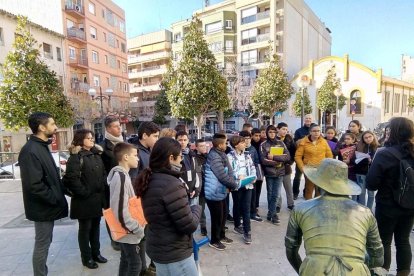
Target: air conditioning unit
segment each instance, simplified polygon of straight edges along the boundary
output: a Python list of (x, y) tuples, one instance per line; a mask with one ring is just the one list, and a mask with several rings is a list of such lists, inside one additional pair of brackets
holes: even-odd
[(79, 5), (75, 5), (75, 10), (79, 12), (81, 12), (81, 7)]

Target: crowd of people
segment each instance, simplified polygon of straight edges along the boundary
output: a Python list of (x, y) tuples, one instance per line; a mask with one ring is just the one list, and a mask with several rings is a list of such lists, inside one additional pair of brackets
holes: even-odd
[[(33, 133), (19, 155), (26, 217), (35, 223), (35, 242), (33, 254), (33, 275), (47, 275), (46, 261), (53, 234), (54, 221), (68, 216), (79, 221), (78, 239), (81, 261), (86, 268), (93, 269), (108, 261), (100, 252), (100, 223), (103, 213), (109, 210), (125, 232), (121, 238), (108, 219), (106, 225), (113, 249), (120, 251), (119, 275), (199, 275), (193, 256), (193, 234), (199, 227), (201, 235), (209, 237), (209, 246), (221, 252), (235, 241), (226, 236), (229, 226), (226, 221), (232, 223), (232, 229), (248, 247), (254, 240), (250, 221), (263, 222), (259, 209), (262, 184), (266, 184), (267, 198), (266, 221), (277, 226), (281, 224), (279, 216), (283, 206), (281, 192), (282, 185), (286, 194), (286, 207), (291, 213), (285, 240), (287, 259), (300, 275), (369, 275), (373, 271), (380, 275), (391, 268), (391, 245), (393, 238), (396, 246), (397, 276), (409, 275), (412, 258), (409, 238), (414, 222), (414, 210), (400, 206), (394, 197), (400, 175), (400, 160), (414, 160), (414, 123), (406, 118), (398, 117), (391, 120), (380, 140), (369, 130), (364, 131), (359, 120), (352, 120), (348, 126), (348, 131), (339, 137), (333, 126), (321, 128), (309, 114), (304, 117), (304, 125), (291, 134), (288, 125), (283, 122), (258, 129), (246, 122), (239, 134), (228, 139), (224, 132), (215, 133), (212, 140), (212, 147), (208, 152), (206, 142), (202, 139), (196, 140), (194, 147), (190, 147), (188, 130), (185, 125), (179, 125), (174, 129), (162, 129), (153, 122), (141, 122), (135, 138), (124, 141), (119, 120), (113, 116), (105, 118), (105, 138), (100, 145), (94, 143), (94, 133), (87, 129), (77, 130), (69, 149), (70, 154), (65, 175), (61, 180), (48, 147), (57, 128), (53, 118), (47, 113), (37, 112), (30, 115), (28, 123)], [(295, 204), (300, 195), (300, 185), (303, 174), (305, 182), (303, 193), (304, 202)], [(298, 252), (303, 238), (307, 255), (303, 262)], [(131, 199), (141, 199), (139, 210), (131, 210)], [(208, 230), (206, 219), (206, 205), (209, 210), (211, 224)], [(145, 223), (136, 218), (136, 212), (141, 212)], [(70, 197), (70, 214), (65, 194)], [(146, 255), (152, 260), (147, 266)]]

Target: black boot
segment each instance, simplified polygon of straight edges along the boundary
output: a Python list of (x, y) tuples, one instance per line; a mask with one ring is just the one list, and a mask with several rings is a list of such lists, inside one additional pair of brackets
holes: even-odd
[(98, 264), (94, 261), (91, 259), (87, 261), (82, 261), (83, 265), (89, 268), (90, 269), (94, 269), (98, 268)]
[(94, 257), (93, 258), (94, 261), (98, 263), (107, 263), (108, 260), (106, 258), (99, 254), (100, 255), (98, 255)]

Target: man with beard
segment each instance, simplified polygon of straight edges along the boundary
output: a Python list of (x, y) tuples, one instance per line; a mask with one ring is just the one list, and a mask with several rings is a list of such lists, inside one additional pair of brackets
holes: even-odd
[(46, 264), (49, 250), (53, 235), (54, 221), (68, 216), (68, 205), (64, 193), (64, 187), (59, 174), (59, 170), (56, 165), (48, 146), (51, 144), (53, 135), (57, 132), (57, 127), (54, 120), (50, 114), (41, 112), (35, 112), (29, 116), (28, 123), (33, 135), (31, 135), (29, 140), (23, 147), (19, 155), (18, 160), (20, 168), (23, 193), (23, 201), (25, 210), (26, 218), (34, 222), (35, 234), (35, 244), (32, 258), (33, 270), (33, 275), (47, 275), (48, 269)]

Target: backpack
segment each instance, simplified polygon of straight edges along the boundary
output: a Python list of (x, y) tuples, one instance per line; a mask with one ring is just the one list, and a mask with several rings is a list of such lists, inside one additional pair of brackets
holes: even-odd
[(397, 188), (393, 190), (394, 199), (401, 207), (414, 210), (414, 160), (411, 156), (407, 156), (403, 157), (401, 153), (398, 149), (390, 147), (390, 151), (396, 158), (400, 160), (400, 172), (399, 177), (398, 184)]

